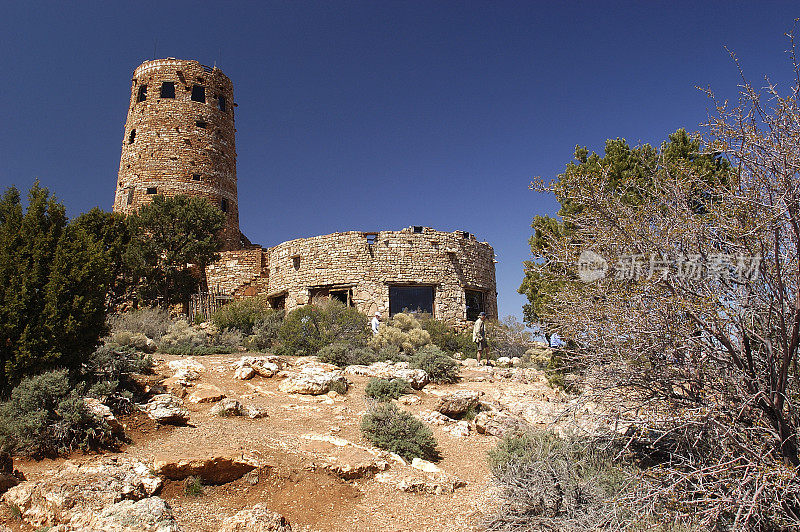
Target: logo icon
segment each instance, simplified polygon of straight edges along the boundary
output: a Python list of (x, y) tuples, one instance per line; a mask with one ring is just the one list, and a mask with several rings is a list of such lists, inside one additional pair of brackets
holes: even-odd
[(578, 264), (578, 276), (580, 280), (586, 283), (590, 283), (605, 277), (608, 270), (608, 263), (602, 256), (590, 250), (583, 250), (579, 257)]

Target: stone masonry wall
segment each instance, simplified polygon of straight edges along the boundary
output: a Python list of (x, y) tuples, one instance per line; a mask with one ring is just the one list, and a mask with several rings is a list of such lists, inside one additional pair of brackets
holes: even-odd
[(484, 307), (489, 317), (497, 317), (496, 287), (493, 249), (489, 244), (477, 241), (473, 235), (459, 231), (451, 233), (436, 231), (430, 228), (408, 228), (400, 231), (384, 231), (376, 233), (346, 232), (289, 241), (263, 251), (264, 260), (261, 275), (252, 277), (257, 268), (239, 252), (223, 252), (221, 260), (207, 269), (209, 287), (218, 286), (224, 291), (238, 284), (230, 293), (238, 297), (257, 294), (284, 299), (287, 311), (309, 302), (313, 292), (326, 293), (328, 289), (350, 290), (352, 303), (360, 310), (369, 315), (379, 310), (386, 317), (389, 312), (389, 286), (434, 286), (434, 317), (459, 326), (467, 325), (465, 289), (483, 292)]
[[(226, 250), (240, 248), (236, 170), (233, 85), (220, 69), (203, 66), (199, 62), (171, 58), (145, 62), (133, 72), (130, 103), (124, 134), (113, 211), (129, 214), (150, 201), (154, 194), (169, 196), (180, 194), (204, 197), (227, 213), (221, 236)], [(163, 82), (174, 83), (174, 98), (160, 96)], [(192, 101), (193, 94), (198, 97), (203, 88), (206, 102)]]

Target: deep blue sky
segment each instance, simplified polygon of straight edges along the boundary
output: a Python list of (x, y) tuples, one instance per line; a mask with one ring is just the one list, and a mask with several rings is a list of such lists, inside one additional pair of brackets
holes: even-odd
[(572, 157), (576, 143), (599, 151), (608, 137), (658, 144), (678, 127), (700, 130), (711, 103), (695, 86), (710, 86), (725, 96), (735, 96), (738, 73), (723, 46), (736, 52), (748, 77), (760, 81), (766, 73), (778, 81), (791, 79), (785, 33), (800, 14), (798, 2), (439, 2), (227, 2), (0, 2), (0, 189), (15, 184), (26, 191), (36, 177), (66, 204), (70, 217), (96, 206), (111, 209), (128, 102), (131, 73), (141, 62), (155, 56), (184, 58), (217, 65), (232, 79), (235, 89), (240, 217), (242, 230), (251, 240), (267, 247), (289, 239), (348, 230), (370, 231), (424, 225), (447, 231), (466, 230), (495, 246), (500, 313), (520, 315), (524, 298), (517, 294), (533, 215), (555, 213), (556, 202), (527, 190), (532, 176), (555, 177)]

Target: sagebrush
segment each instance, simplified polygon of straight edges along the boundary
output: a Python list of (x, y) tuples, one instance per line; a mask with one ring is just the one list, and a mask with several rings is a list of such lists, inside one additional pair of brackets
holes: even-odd
[(393, 403), (379, 403), (363, 416), (361, 423), (361, 431), (368, 440), (378, 447), (395, 453), (409, 461), (416, 457), (432, 461), (438, 460), (440, 456), (435, 439), (430, 429), (421, 421), (410, 414), (400, 410)]

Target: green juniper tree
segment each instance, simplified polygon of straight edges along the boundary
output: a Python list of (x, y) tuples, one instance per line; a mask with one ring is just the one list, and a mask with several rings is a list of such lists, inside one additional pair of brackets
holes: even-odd
[[(202, 282), (206, 266), (218, 257), (220, 246), (217, 233), (222, 229), (225, 217), (221, 210), (202, 198), (181, 195), (169, 198), (159, 195), (154, 197), (152, 202), (141, 207), (138, 212), (127, 219), (132, 237), (123, 259), (137, 281), (139, 297), (146, 303), (158, 304), (165, 307), (175, 303), (187, 304), (191, 293), (195, 291)], [(186, 265), (196, 265), (195, 271)]]

